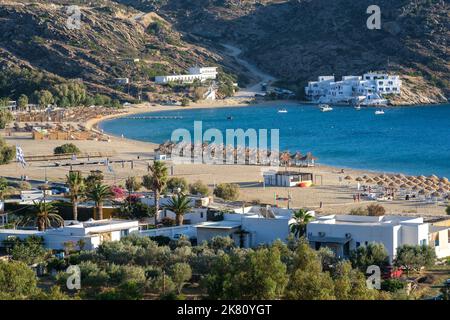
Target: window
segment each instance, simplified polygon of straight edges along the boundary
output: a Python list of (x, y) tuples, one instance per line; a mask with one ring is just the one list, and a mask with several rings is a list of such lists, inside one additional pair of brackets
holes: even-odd
[(420, 245), (423, 246), (427, 244), (426, 241), (426, 239), (422, 239), (421, 241), (420, 239)]
[(368, 241), (365, 241), (365, 246), (369, 245), (368, 244)]
[(201, 212), (200, 215), (201, 218), (205, 217), (204, 216), (203, 212)]
[(360, 245), (360, 242), (356, 242), (356, 248), (360, 247), (361, 243)]

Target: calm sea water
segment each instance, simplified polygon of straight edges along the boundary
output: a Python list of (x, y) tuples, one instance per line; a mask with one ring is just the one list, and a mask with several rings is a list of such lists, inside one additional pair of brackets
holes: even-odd
[[(286, 105), (287, 113), (277, 113), (281, 105), (273, 104), (267, 106), (231, 108), (203, 109), (159, 112), (146, 115), (183, 116), (182, 120), (155, 120), (113, 119), (101, 123), (100, 127), (111, 134), (124, 136), (131, 139), (161, 143), (169, 139), (173, 130), (184, 127), (193, 133), (194, 121), (203, 121), (203, 129), (216, 128), (222, 131), (224, 135), (226, 129), (280, 129), (280, 149), (294, 152), (298, 150), (305, 153), (310, 151), (319, 158), (320, 163), (336, 166), (419, 175), (428, 175), (433, 174), (450, 177), (450, 105), (387, 108), (384, 115), (375, 115), (373, 107), (357, 111), (349, 107), (335, 107), (333, 112), (322, 113), (316, 107), (309, 105)], [(231, 116), (233, 120), (227, 120)]]

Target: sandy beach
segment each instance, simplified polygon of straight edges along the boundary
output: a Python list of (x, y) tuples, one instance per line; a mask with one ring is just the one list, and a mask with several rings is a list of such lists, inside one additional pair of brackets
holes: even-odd
[[(169, 160), (168, 165), (175, 176), (186, 178), (190, 182), (200, 180), (209, 185), (212, 190), (215, 184), (225, 182), (239, 184), (241, 188), (240, 199), (248, 202), (257, 201), (270, 204), (277, 204), (282, 207), (287, 207), (287, 202), (275, 202), (275, 196), (284, 197), (292, 196), (291, 207), (305, 207), (317, 210), (322, 213), (346, 214), (353, 208), (363, 207), (376, 202), (370, 201), (355, 203), (352, 196), (357, 192), (357, 181), (341, 180), (345, 176), (349, 175), (354, 178), (365, 175), (372, 177), (380, 173), (362, 170), (345, 169), (345, 173), (341, 174), (341, 168), (319, 165), (313, 168), (294, 168), (293, 170), (312, 173), (319, 182), (311, 188), (293, 188), (263, 187), (262, 166), (236, 165), (172, 164)], [(148, 165), (153, 158), (153, 154), (156, 144), (131, 140), (126, 138), (110, 136), (110, 141), (70, 141), (78, 146), (81, 151), (86, 153), (95, 152), (109, 153), (112, 171), (104, 165), (82, 165), (72, 167), (81, 171), (86, 175), (92, 170), (101, 169), (104, 173), (106, 182), (110, 184), (123, 184), (125, 179), (130, 176), (141, 176), (147, 174)], [(0, 176), (19, 177), (24, 175), (31, 179), (63, 181), (71, 166), (55, 166), (55, 161), (31, 162), (24, 168), (15, 163), (0, 167)], [(384, 201), (378, 203), (382, 204), (389, 213), (407, 215), (436, 216), (445, 215), (445, 205), (427, 204), (416, 201)], [(67, 142), (59, 140), (33, 140), (29, 133), (14, 133), (5, 138), (8, 144), (21, 146), (24, 151), (25, 155), (52, 155), (54, 148)], [(126, 113), (119, 116), (157, 111), (162, 111), (192, 108), (223, 107), (239, 106), (251, 108), (252, 106), (238, 99), (230, 99), (223, 101), (198, 103), (187, 107), (154, 105), (141, 105), (128, 108)], [(96, 125), (100, 122), (118, 115), (114, 115), (101, 118), (90, 119), (84, 124), (89, 128), (96, 130)], [(78, 163), (83, 161), (65, 160), (58, 164)], [(322, 208), (318, 207), (322, 201)]]

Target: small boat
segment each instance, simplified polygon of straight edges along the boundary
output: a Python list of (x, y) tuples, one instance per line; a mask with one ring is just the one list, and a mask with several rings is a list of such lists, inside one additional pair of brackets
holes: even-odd
[(355, 110), (360, 111), (362, 109), (360, 105), (356, 105), (354, 108)]
[(333, 110), (333, 108), (326, 104), (322, 104), (320, 105), (319, 106), (319, 107), (322, 113), (323, 112), (328, 112)]
[(376, 110), (375, 113), (375, 115), (384, 115), (385, 114), (384, 110)]
[(228, 116), (227, 119), (228, 120), (233, 120), (233, 117), (232, 116)]
[(280, 109), (278, 109), (278, 113), (288, 113), (288, 111), (284, 108)]

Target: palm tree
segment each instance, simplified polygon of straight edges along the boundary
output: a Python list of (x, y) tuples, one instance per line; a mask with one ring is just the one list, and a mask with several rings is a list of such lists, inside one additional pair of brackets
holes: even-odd
[(295, 218), (295, 222), (294, 222), (290, 225), (290, 229), (292, 233), (294, 233), (295, 237), (298, 238), (304, 236), (306, 232), (306, 225), (314, 219), (314, 217), (306, 212), (308, 211), (304, 209), (300, 209), (294, 212), (293, 220)]
[(176, 217), (176, 224), (179, 226), (183, 225), (184, 214), (188, 212), (191, 209), (190, 200), (187, 196), (182, 194), (178, 193), (177, 196), (173, 196), (169, 201), (167, 205), (165, 205), (165, 208), (175, 213)]
[(84, 180), (80, 171), (70, 171), (68, 175), (66, 177), (66, 182), (70, 189), (70, 198), (72, 203), (73, 209), (73, 220), (77, 221), (78, 219), (78, 204), (85, 191), (85, 187)]
[(155, 220), (157, 219), (159, 210), (160, 195), (162, 191), (165, 187), (167, 183), (168, 177), (168, 169), (164, 163), (160, 161), (154, 161), (153, 165), (149, 167), (151, 174), (143, 176), (143, 184), (148, 190), (152, 190), (155, 195), (155, 205), (156, 213)]
[(42, 200), (38, 202), (34, 202), (34, 210), (19, 220), (18, 225), (25, 226), (37, 226), (39, 231), (44, 231), (51, 227), (60, 227), (64, 226), (64, 220), (61, 216), (57, 214), (57, 210), (53, 206), (52, 204)]
[(112, 193), (110, 187), (106, 185), (104, 185), (100, 183), (96, 183), (90, 188), (89, 189), (87, 195), (86, 195), (88, 199), (93, 201), (95, 204), (96, 213), (99, 221), (103, 219), (103, 205), (104, 201), (112, 197)]

